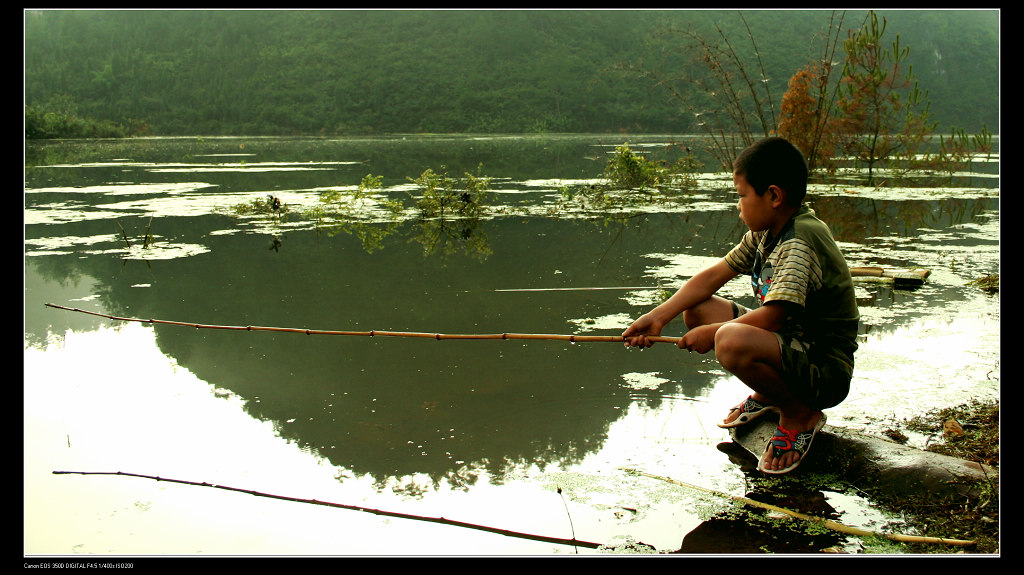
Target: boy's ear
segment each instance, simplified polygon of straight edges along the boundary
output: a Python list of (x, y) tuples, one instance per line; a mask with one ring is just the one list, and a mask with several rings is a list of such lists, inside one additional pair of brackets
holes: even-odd
[(786, 203), (786, 190), (776, 185), (770, 185), (767, 191), (770, 196), (771, 206), (776, 209)]

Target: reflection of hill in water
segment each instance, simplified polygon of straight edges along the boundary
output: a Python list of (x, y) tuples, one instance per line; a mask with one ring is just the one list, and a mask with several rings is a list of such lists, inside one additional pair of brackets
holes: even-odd
[(864, 243), (875, 237), (899, 237), (908, 238), (920, 235), (922, 228), (940, 230), (972, 222), (980, 215), (997, 207), (999, 198), (958, 197), (924, 200), (919, 199), (909, 200), (900, 199), (897, 192), (888, 199), (862, 198), (855, 195), (833, 196), (822, 195), (811, 198), (810, 203), (819, 217), (828, 223), (838, 241)]
[[(232, 332), (157, 326), (157, 341), (163, 351), (203, 380), (243, 396), (252, 415), (277, 422), (282, 435), (329, 458), (333, 463), (379, 476), (425, 473), (438, 478), (469, 464), (572, 462), (597, 448), (628, 398), (621, 376), (656, 356), (629, 353), (614, 344), (569, 345), (558, 342), (485, 341), (449, 342)], [(568, 332), (571, 319), (624, 312), (625, 306), (615, 291), (592, 296), (575, 292), (496, 293), (492, 290), (507, 287), (555, 287), (566, 282), (615, 286), (630, 255), (621, 250), (634, 241), (618, 239), (602, 227), (579, 223), (492, 221), (487, 225), (504, 240), (487, 261), (459, 256), (424, 258), (420, 247), (398, 235), (381, 250), (370, 255), (350, 236), (327, 238), (312, 232), (290, 232), (280, 252), (266, 250), (265, 239), (247, 234), (206, 237), (210, 253), (181, 260), (147, 262), (92, 258), (85, 261), (102, 264), (95, 274), (108, 280), (102, 300), (119, 314), (215, 324), (251, 324), (332, 329), (392, 329), (447, 332)], [(685, 384), (694, 394), (702, 381), (690, 378)], [(148, 288), (131, 288), (145, 275)]]
[[(480, 341), (466, 342), (203, 332), (159, 328), (159, 345), (197, 375), (244, 396), (253, 415), (280, 422), (283, 434), (317, 450), (337, 464), (383, 476), (423, 472), (435, 477), (482, 461), (498, 467), (506, 460), (531, 463), (570, 462), (599, 447), (626, 400), (621, 374), (635, 370), (638, 356), (611, 344), (569, 345), (557, 342)], [(219, 237), (212, 241), (216, 262), (205, 274), (189, 264), (189, 273), (174, 281), (177, 297), (158, 312), (163, 317), (201, 317), (210, 322), (338, 329), (435, 331), (448, 333), (565, 332), (572, 318), (624, 311), (614, 292), (595, 297), (573, 292), (497, 294), (492, 290), (507, 287), (550, 287), (564, 282), (615, 286), (622, 254), (609, 254), (604, 265), (594, 265), (607, 248), (608, 235), (603, 229), (573, 223), (494, 221), (489, 230), (503, 241), (487, 261), (465, 258), (424, 258), (418, 246), (399, 238), (370, 256), (350, 237), (323, 239), (310, 232), (291, 234), (280, 253), (247, 254), (258, 244), (250, 237)], [(222, 281), (206, 282), (207, 273), (220, 275)], [(239, 268), (229, 262), (251, 262)]]

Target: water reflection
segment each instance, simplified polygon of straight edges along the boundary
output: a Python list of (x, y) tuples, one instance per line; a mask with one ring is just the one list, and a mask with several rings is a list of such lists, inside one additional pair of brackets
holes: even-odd
[[(297, 337), (293, 335), (208, 332), (162, 326), (154, 329), (161, 349), (178, 364), (245, 399), (246, 409), (258, 418), (275, 422), (281, 434), (341, 465), (384, 478), (422, 472), (438, 479), (484, 463), (571, 461), (600, 445), (609, 421), (626, 400), (619, 375), (609, 365), (608, 349), (547, 343), (387, 341)], [(583, 312), (590, 297), (570, 308), (571, 294), (497, 294), (480, 286), (516, 285), (513, 278), (529, 277), (507, 268), (508, 260), (453, 275), (445, 263), (425, 261), (415, 248), (402, 241), (372, 257), (351, 241), (342, 249), (306, 232), (290, 234), (290, 250), (275, 253), (252, 249), (252, 236), (226, 235), (209, 239), (210, 253), (203, 257), (145, 264), (108, 259), (92, 273), (109, 281), (105, 286), (87, 286), (93, 301), (122, 314), (162, 318), (199, 318), (205, 322), (363, 329), (423, 329), (441, 331), (549, 331), (566, 326), (565, 312)], [(64, 269), (41, 270), (32, 261), (33, 274), (61, 276)], [(615, 296), (594, 303), (613, 309)], [(82, 263), (76, 259), (53, 257), (50, 262)], [(495, 298), (504, 298), (506, 306), (494, 307)], [(29, 317), (43, 316), (32, 307)]]
[(943, 230), (975, 221), (984, 213), (993, 209), (994, 202), (974, 197), (949, 197), (941, 199), (923, 200), (904, 199), (899, 197), (900, 190), (895, 190), (889, 199), (861, 198), (854, 196), (838, 196), (816, 195), (808, 201), (820, 218), (829, 223), (834, 236), (840, 241), (846, 242), (867, 243), (872, 238), (889, 236), (910, 237), (919, 235), (923, 229)]
[[(339, 465), (379, 477), (424, 473), (437, 479), (472, 481), (472, 467), (485, 465), (498, 474), (504, 463), (567, 466), (600, 447), (620, 410), (639, 397), (655, 402), (670, 392), (698, 398), (712, 382), (704, 360), (662, 349), (628, 352), (610, 344), (566, 344), (561, 342), (388, 340), (198, 330), (157, 325), (155, 338), (163, 352), (198, 377), (238, 394), (253, 417), (274, 422), (280, 434)], [(520, 247), (513, 252), (499, 251), (489, 261), (458, 265), (426, 258), (407, 242), (391, 242), (377, 254), (367, 254), (356, 241), (325, 241), (313, 232), (291, 232), (288, 251), (270, 252), (252, 235), (222, 235), (205, 240), (211, 251), (201, 257), (145, 263), (106, 259), (87, 274), (107, 281), (80, 291), (116, 314), (214, 324), (467, 333), (580, 331), (579, 317), (618, 317), (621, 325), (600, 325), (604, 333), (619, 333), (630, 319), (620, 291), (495, 291), (506, 286), (544, 287), (611, 284), (619, 275), (599, 270), (632, 266), (635, 283), (671, 283), (627, 261), (641, 237), (619, 233), (609, 248), (609, 232), (584, 224), (549, 222), (490, 222), (500, 236)], [(915, 293), (895, 293), (884, 285), (861, 289), (869, 321), (879, 309), (887, 324), (920, 311), (905, 299), (934, 302), (950, 296), (928, 284)], [(63, 281), (78, 260), (53, 257), (31, 259), (32, 273)], [(39, 310), (27, 315), (34, 320), (49, 319), (58, 312)], [(599, 259), (605, 264), (580, 268), (576, 262)]]

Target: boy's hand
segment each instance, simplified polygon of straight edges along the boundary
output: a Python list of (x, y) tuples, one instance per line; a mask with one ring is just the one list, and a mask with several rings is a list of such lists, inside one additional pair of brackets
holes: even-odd
[(636, 320), (622, 335), (625, 340), (626, 347), (649, 347), (654, 344), (648, 340), (646, 336), (659, 336), (664, 325), (649, 313)]
[(722, 324), (710, 324), (696, 327), (688, 331), (681, 339), (678, 345), (681, 349), (685, 349), (703, 354), (714, 348), (715, 337), (718, 327)]

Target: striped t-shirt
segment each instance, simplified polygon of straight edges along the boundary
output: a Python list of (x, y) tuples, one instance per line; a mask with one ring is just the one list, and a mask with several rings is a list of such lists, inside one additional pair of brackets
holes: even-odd
[(789, 319), (782, 331), (806, 343), (837, 351), (851, 363), (856, 344), (859, 316), (853, 285), (848, 266), (827, 225), (816, 217), (810, 208), (804, 204), (774, 239), (769, 231), (747, 232), (739, 244), (726, 255), (726, 262), (736, 273), (750, 275), (754, 294), (760, 305), (777, 300), (796, 304), (801, 311)]

